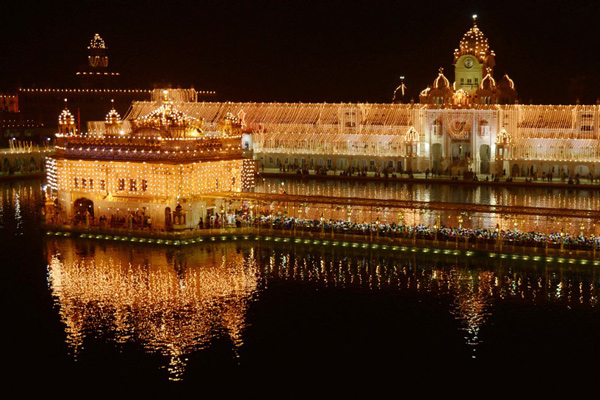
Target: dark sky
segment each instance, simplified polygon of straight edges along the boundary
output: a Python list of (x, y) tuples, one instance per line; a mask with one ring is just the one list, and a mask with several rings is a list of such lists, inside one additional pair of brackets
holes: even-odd
[(336, 102), (389, 102), (400, 75), (405, 75), (410, 95), (417, 98), (419, 91), (434, 80), (440, 66), (445, 67), (448, 77), (453, 80), (452, 55), (462, 36), (471, 27), (471, 14), (478, 14), (478, 23), (496, 54), (496, 78), (508, 73), (514, 80), (522, 102), (542, 104), (573, 103), (578, 96), (582, 103), (595, 103), (600, 96), (600, 5), (594, 1), (463, 1), (459, 2), (366, 0), (354, 1), (301, 0), (247, 1), (216, 0), (210, 1), (102, 0), (56, 1), (41, 5), (26, 0), (0, 5), (0, 88), (6, 90), (18, 87), (73, 87), (76, 70), (86, 61), (88, 44), (94, 33), (99, 32), (107, 43), (111, 66), (122, 74), (124, 87), (145, 88), (168, 85), (217, 91), (219, 100), (243, 101)]

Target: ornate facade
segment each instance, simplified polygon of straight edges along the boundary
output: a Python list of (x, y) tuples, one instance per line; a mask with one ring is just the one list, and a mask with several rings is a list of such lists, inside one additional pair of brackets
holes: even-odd
[(163, 229), (186, 229), (196, 226), (200, 218), (220, 212), (215, 201), (207, 198), (210, 193), (226, 191), (241, 191), (254, 185), (254, 162), (243, 157), (241, 146), (241, 126), (235, 117), (227, 115), (216, 130), (206, 129), (200, 120), (188, 115), (177, 108), (169, 92), (165, 89), (153, 110), (130, 121), (122, 121), (113, 107), (102, 124), (103, 129), (80, 134), (76, 131), (74, 118), (67, 108), (60, 114), (55, 155), (48, 159), (48, 185), (55, 194), (64, 218), (82, 223), (102, 217), (117, 219), (124, 228), (136, 221), (152, 220), (151, 225)]
[[(406, 91), (404, 79), (394, 93), (394, 102), (389, 104), (323, 103), (254, 103), (204, 102), (189, 94), (194, 91), (174, 90), (170, 92), (178, 109), (206, 130), (221, 131), (227, 118), (236, 118), (242, 130), (242, 150), (252, 152), (259, 165), (268, 168), (291, 166), (311, 168), (324, 167), (340, 172), (351, 167), (370, 170), (419, 171), (432, 170), (457, 174), (468, 170), (478, 174), (491, 174), (540, 177), (544, 174), (575, 176), (600, 175), (600, 107), (596, 105), (518, 105), (515, 82), (507, 75), (498, 80), (494, 77), (495, 53), (491, 50), (487, 39), (474, 21), (473, 25), (465, 34), (454, 53), (454, 82), (450, 82), (441, 70), (430, 86), (422, 91), (419, 104), (400, 102)], [(121, 125), (126, 129), (144, 129), (144, 118), (162, 105), (156, 94), (151, 101), (135, 101)], [(100, 132), (108, 128), (105, 123), (89, 125), (90, 131)]]
[[(474, 19), (473, 25), (465, 34), (454, 54), (455, 79), (452, 84), (441, 69), (431, 85), (422, 91), (419, 104), (400, 102), (406, 91), (404, 79), (395, 91), (393, 104), (253, 103), (182, 102), (179, 106), (187, 113), (207, 123), (215, 123), (229, 113), (239, 116), (243, 129), (243, 148), (254, 151), (254, 157), (262, 166), (274, 168), (289, 165), (311, 168), (321, 166), (339, 171), (352, 167), (382, 171), (386, 169), (423, 171), (427, 169), (457, 174), (466, 171), (482, 174), (501, 174), (517, 176), (540, 176), (544, 173), (572, 175), (600, 174), (599, 121), (599, 106), (569, 105), (518, 105), (515, 83), (507, 74), (498, 80), (494, 77), (495, 55)], [(155, 108), (155, 102), (134, 102), (128, 119), (135, 119)]]

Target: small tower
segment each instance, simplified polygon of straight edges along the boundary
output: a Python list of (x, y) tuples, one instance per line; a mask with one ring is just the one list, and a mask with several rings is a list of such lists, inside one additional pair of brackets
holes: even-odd
[(495, 54), (490, 48), (487, 38), (479, 28), (476, 22), (477, 15), (473, 15), (473, 26), (464, 35), (459, 44), (459, 48), (455, 50), (454, 55), (455, 77), (455, 90), (464, 89), (470, 96), (474, 96), (487, 70), (491, 76), (495, 65)]
[(107, 47), (105, 42), (97, 32), (93, 37), (87, 49), (88, 51), (87, 61), (86, 65), (82, 66), (76, 75), (80, 77), (82, 86), (86, 88), (106, 88), (110, 87), (113, 80), (120, 75), (118, 72), (111, 71), (109, 68), (109, 59), (107, 53)]
[(58, 121), (58, 133), (64, 135), (72, 135), (76, 133), (75, 119), (69, 110), (67, 106), (67, 100), (65, 97), (64, 101), (65, 103), (65, 107), (59, 116)]
[(92, 68), (96, 68), (100, 71), (108, 67), (108, 57), (106, 54), (106, 46), (104, 41), (97, 32), (92, 39), (88, 48), (89, 52), (88, 59), (88, 66)]
[(121, 131), (121, 123), (122, 121), (120, 115), (116, 110), (114, 106), (114, 101), (115, 100), (111, 99), (111, 108), (106, 116), (105, 120), (105, 124), (106, 132), (110, 134), (119, 134)]

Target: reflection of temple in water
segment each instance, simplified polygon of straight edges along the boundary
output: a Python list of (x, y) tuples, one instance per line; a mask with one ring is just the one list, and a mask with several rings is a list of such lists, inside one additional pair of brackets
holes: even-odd
[(310, 282), (328, 287), (345, 288), (358, 287), (370, 290), (395, 290), (428, 294), (449, 299), (449, 310), (459, 324), (458, 329), (464, 332), (465, 343), (471, 348), (471, 357), (475, 358), (475, 350), (483, 342), (481, 330), (493, 316), (494, 307), (506, 301), (528, 304), (550, 304), (567, 307), (599, 307), (600, 279), (591, 267), (578, 267), (566, 265), (550, 265), (531, 263), (519, 263), (513, 260), (469, 258), (439, 255), (428, 256), (407, 254), (398, 256), (374, 251), (362, 251), (358, 249), (315, 249), (301, 253), (290, 247), (260, 252), (259, 264), (268, 275), (268, 279), (280, 279)]
[(597, 308), (599, 304), (599, 278), (592, 267), (540, 263), (434, 254), (393, 253), (349, 247), (343, 248), (299, 245), (267, 242), (218, 243), (184, 247), (140, 247), (103, 242), (48, 239), (49, 283), (66, 330), (68, 344), (75, 356), (84, 349), (90, 337), (109, 338), (119, 344), (140, 343), (148, 352), (166, 355), (171, 379), (182, 379), (188, 356), (211, 345), (214, 340), (224, 337), (230, 341), (235, 357), (243, 343), (247, 312), (250, 302), (259, 292), (268, 290), (269, 280), (308, 284), (316, 289), (359, 289), (368, 293), (378, 291), (397, 291), (440, 298), (457, 322), (456, 328), (462, 332), (473, 357), (485, 334), (483, 327), (494, 317), (494, 310), (505, 302), (524, 304), (548, 304), (559, 307)]
[(170, 380), (180, 380), (186, 366), (186, 357), (194, 351), (210, 345), (211, 341), (224, 336), (230, 340), (235, 357), (243, 342), (242, 336), (248, 304), (256, 290), (258, 280), (253, 252), (244, 255), (218, 248), (205, 249), (197, 248), (193, 253), (170, 249), (140, 250), (133, 247), (108, 247), (86, 242), (48, 242), (49, 281), (67, 336), (67, 342), (75, 357), (84, 349), (86, 338), (99, 336), (112, 338), (117, 343), (140, 343), (149, 353), (157, 353), (168, 357)]

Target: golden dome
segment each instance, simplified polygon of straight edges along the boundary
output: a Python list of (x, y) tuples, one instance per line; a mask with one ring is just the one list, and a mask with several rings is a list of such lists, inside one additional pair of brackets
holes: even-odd
[(92, 39), (88, 48), (89, 49), (106, 49), (106, 46), (104, 40), (102, 39), (98, 33), (96, 33)]
[(121, 118), (119, 114), (114, 107), (114, 100), (111, 100), (112, 105), (111, 109), (107, 115), (105, 120), (107, 124), (112, 124), (110, 125), (118, 124), (121, 122)]
[(65, 107), (59, 116), (59, 126), (71, 126), (75, 124), (75, 120), (74, 117), (67, 107), (67, 99), (65, 99)]
[(499, 87), (501, 87), (503, 89), (509, 89), (514, 90), (515, 88), (514, 82), (506, 73), (501, 80), (499, 82)]
[(450, 83), (443, 73), (443, 68), (440, 68), (439, 71), (438, 77), (434, 80), (433, 84), (433, 88), (436, 89), (450, 88)]
[(487, 37), (483, 33), (478, 27), (474, 15), (473, 21), (473, 25), (464, 35), (459, 44), (459, 49), (455, 49), (455, 61), (462, 55), (468, 54), (476, 56), (480, 61), (484, 61), (489, 54), (493, 55), (493, 51), (490, 50), (490, 48)]
[(488, 67), (487, 74), (482, 80), (480, 84), (480, 89), (487, 90), (495, 90), (496, 88), (496, 83), (495, 79), (491, 76), (491, 69), (489, 68)]

